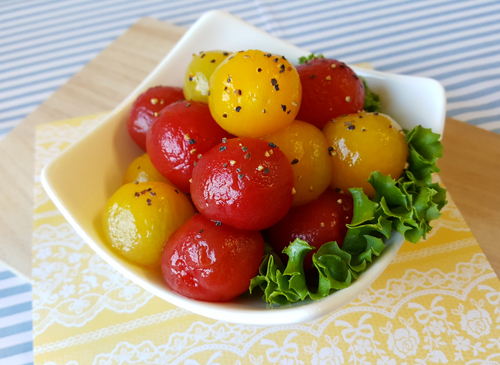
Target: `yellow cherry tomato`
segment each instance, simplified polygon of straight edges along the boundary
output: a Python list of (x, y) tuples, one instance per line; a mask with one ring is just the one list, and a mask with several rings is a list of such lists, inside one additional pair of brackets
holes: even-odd
[(102, 218), (103, 231), (109, 245), (120, 254), (132, 262), (145, 266), (154, 267), (159, 265), (164, 245), (168, 238), (183, 224), (194, 215), (194, 209), (188, 198), (172, 185), (161, 182), (147, 182), (136, 184), (132, 183), (123, 185), (107, 202)]
[(293, 121), (299, 110), (301, 101), (302, 89), (299, 76), (296, 70), (283, 56), (275, 55), (256, 50), (250, 50), (234, 53), (222, 62), (210, 78), (210, 84), (209, 105), (212, 116), (223, 129), (237, 136), (259, 138), (275, 132), (286, 127)]
[(146, 153), (137, 158), (131, 163), (127, 169), (123, 180), (123, 184), (138, 182), (145, 182), (156, 181), (170, 183), (169, 180), (159, 173), (157, 169), (152, 164), (148, 154)]
[(295, 193), (293, 202), (293, 206), (297, 206), (306, 204), (318, 198), (327, 188), (331, 184), (332, 169), (332, 165), (329, 158), (328, 145), (324, 135), (318, 128), (311, 124), (298, 120), (294, 120), (288, 127), (263, 138), (267, 141), (271, 142), (278, 146), (285, 154), (291, 163), (295, 179), (294, 185)]
[(208, 99), (209, 83), (210, 77), (219, 64), (226, 59), (229, 53), (224, 51), (210, 51), (206, 52), (201, 52), (198, 54), (193, 54), (193, 58), (187, 69), (184, 79), (184, 85), (183, 89), (186, 100), (193, 100), (205, 103), (208, 103)]
[(405, 141), (404, 133), (397, 123), (388, 116), (378, 113), (366, 113), (362, 112), (338, 117), (324, 127), (323, 132), (329, 145), (333, 169), (331, 187), (347, 192), (349, 188), (361, 187), (367, 196), (373, 198), (375, 194), (373, 187), (366, 181), (372, 172), (379, 171), (385, 175), (389, 175), (394, 179), (398, 179), (404, 170), (408, 154), (408, 147)]

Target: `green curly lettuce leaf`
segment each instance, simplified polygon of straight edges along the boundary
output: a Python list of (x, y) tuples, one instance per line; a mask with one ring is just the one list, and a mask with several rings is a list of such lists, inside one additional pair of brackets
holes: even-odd
[(305, 63), (314, 59), (318, 59), (323, 58), (325, 57), (321, 54), (316, 55), (313, 53), (308, 56), (303, 56), (299, 58), (299, 63), (300, 65), (305, 64)]
[(364, 110), (367, 112), (378, 112), (380, 109), (380, 99), (379, 95), (373, 92), (368, 86), (365, 79), (362, 77), (359, 78), (362, 80), (365, 91), (365, 95)]
[(336, 242), (326, 243), (315, 252), (312, 259), (317, 279), (313, 285), (306, 280), (303, 264), (305, 257), (313, 248), (306, 242), (298, 238), (282, 251), (289, 257), (286, 267), (268, 245), (257, 276), (252, 279), (250, 286), (251, 292), (258, 287), (264, 292), (263, 299), (270, 304), (286, 305), (309, 298), (314, 300), (322, 298), (338, 290), (348, 287), (385, 248), (384, 240), (390, 238), (392, 231), (398, 231), (407, 241), (415, 243), (425, 238), (432, 228), (430, 222), (440, 217), (440, 211), (446, 203), (446, 190), (436, 183), (432, 183), (432, 173), (440, 171), (436, 164), (438, 158), (442, 156), (442, 147), (438, 135), (429, 130), (419, 126), (406, 134), (406, 141), (409, 147), (408, 167), (399, 179), (395, 180), (378, 172), (373, 172), (368, 180), (375, 190), (375, 198), (369, 199), (360, 188), (349, 189), (353, 197), (354, 209), (353, 217), (341, 249)]

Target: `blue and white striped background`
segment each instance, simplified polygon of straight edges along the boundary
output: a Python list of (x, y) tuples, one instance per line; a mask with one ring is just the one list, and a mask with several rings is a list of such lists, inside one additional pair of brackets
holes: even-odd
[[(104, 48), (141, 17), (148, 16), (188, 27), (204, 12), (214, 9), (226, 10), (271, 33), (306, 49), (351, 63), (370, 61), (377, 70), (436, 78), (445, 86), (448, 100), (448, 116), (500, 133), (500, 0), (449, 1), (292, 1), (174, 0), (124, 0), (18, 1), (0, 0), (0, 138), (16, 125)], [(32, 363), (30, 300), (29, 286), (0, 267), (0, 365)]]

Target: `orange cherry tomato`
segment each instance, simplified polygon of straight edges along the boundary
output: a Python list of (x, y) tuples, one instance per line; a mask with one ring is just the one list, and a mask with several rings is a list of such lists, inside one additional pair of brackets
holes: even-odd
[(312, 201), (322, 194), (331, 183), (332, 167), (329, 157), (328, 146), (325, 137), (321, 131), (313, 125), (299, 120), (295, 120), (288, 127), (262, 138), (277, 145), (280, 149), (286, 155), (292, 166), (294, 174), (294, 185), (295, 193), (292, 206), (297, 206), (306, 204)]
[(375, 194), (374, 188), (366, 181), (372, 172), (379, 171), (385, 175), (389, 175), (394, 179), (398, 179), (403, 172), (408, 154), (408, 147), (405, 141), (404, 133), (396, 122), (389, 117), (379, 113), (356, 113), (338, 117), (327, 124), (323, 130), (330, 150), (332, 165), (333, 169), (331, 187), (342, 190), (347, 193), (349, 188), (362, 188), (367, 196), (373, 198)]
[(284, 57), (256, 50), (249, 50), (234, 53), (221, 63), (211, 77), (210, 82), (209, 107), (213, 117), (221, 127), (236, 136), (258, 138), (277, 131), (289, 125), (295, 118), (299, 110), (302, 94), (302, 89), (299, 76), (295, 68)]

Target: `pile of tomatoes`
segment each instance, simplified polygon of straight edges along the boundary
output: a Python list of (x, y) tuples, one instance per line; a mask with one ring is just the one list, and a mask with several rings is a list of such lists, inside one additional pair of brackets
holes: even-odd
[[(264, 252), (264, 241), (268, 242), (278, 254), (297, 237), (316, 247), (335, 240), (341, 246), (353, 214), (353, 201), (347, 189), (360, 186), (368, 196), (373, 196), (374, 190), (366, 181), (374, 170), (398, 179), (404, 169), (408, 151), (401, 128), (387, 115), (363, 112), (365, 89), (359, 77), (345, 63), (323, 58), (316, 58), (298, 66), (292, 65), (285, 57), (256, 50), (233, 52), (213, 51), (196, 53), (186, 72), (184, 88), (161, 86), (147, 90), (134, 103), (127, 125), (131, 137), (146, 153), (131, 164), (126, 173), (123, 186), (108, 201), (103, 216), (103, 229), (109, 244), (130, 261), (153, 268), (160, 266), (166, 282), (171, 289), (187, 297), (207, 301), (226, 301), (244, 293), (258, 271)], [(312, 266), (310, 251), (304, 262), (306, 273)]]

